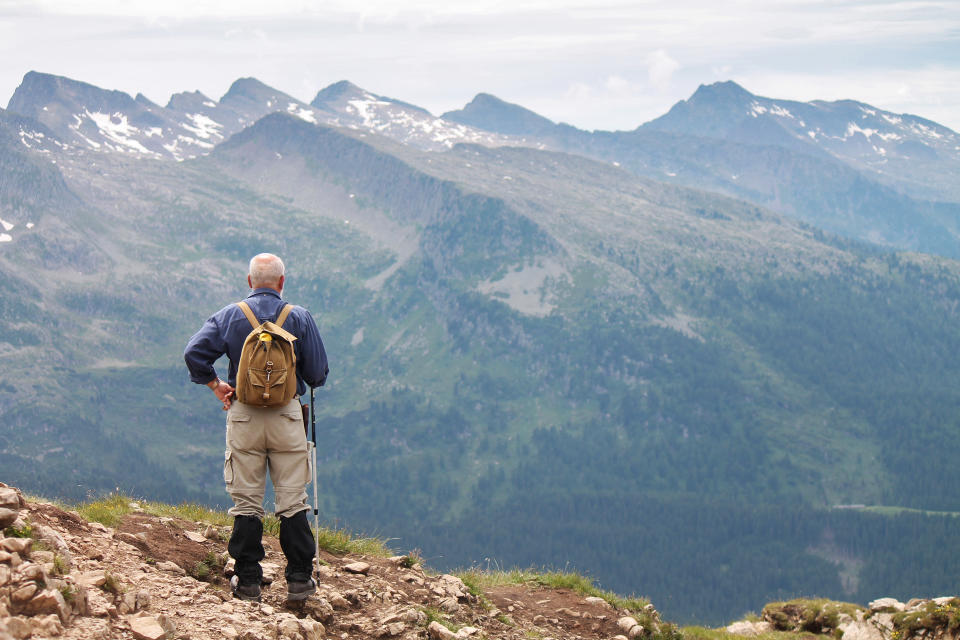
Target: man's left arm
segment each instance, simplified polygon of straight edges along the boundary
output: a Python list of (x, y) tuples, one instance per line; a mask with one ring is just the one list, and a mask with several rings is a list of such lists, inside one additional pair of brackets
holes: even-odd
[(326, 353), (317, 325), (309, 311), (304, 308), (303, 319), (303, 335), (299, 340), (301, 351), (299, 359), (301, 366), (300, 375), (305, 384), (311, 387), (319, 387), (324, 385), (329, 371)]

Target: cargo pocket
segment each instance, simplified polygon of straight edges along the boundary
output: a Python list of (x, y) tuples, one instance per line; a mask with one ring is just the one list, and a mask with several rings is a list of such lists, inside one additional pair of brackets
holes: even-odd
[(228, 450), (225, 453), (224, 472), (223, 470), (224, 481), (226, 485), (231, 485), (233, 481), (234, 477), (232, 455), (232, 451)]
[(247, 449), (251, 435), (248, 427), (251, 418), (249, 414), (245, 414), (235, 411), (232, 407), (227, 419), (227, 443), (228, 447), (242, 450)]

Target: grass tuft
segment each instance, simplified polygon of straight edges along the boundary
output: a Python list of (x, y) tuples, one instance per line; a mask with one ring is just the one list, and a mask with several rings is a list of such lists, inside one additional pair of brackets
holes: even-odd
[(532, 569), (493, 570), (474, 567), (469, 569), (455, 572), (456, 576), (463, 580), (474, 595), (480, 595), (484, 589), (505, 585), (532, 585), (557, 589), (568, 589), (582, 595), (600, 597), (616, 608), (640, 614), (649, 603), (649, 599), (634, 597), (624, 597), (614, 593), (597, 588), (589, 578), (575, 572), (555, 571), (542, 572)]
[(25, 524), (24, 526), (20, 527), (11, 526), (6, 528), (3, 533), (6, 537), (25, 538), (34, 538), (34, 528), (29, 524)]
[(328, 528), (322, 527), (318, 530), (314, 530), (320, 548), (330, 553), (337, 554), (346, 554), (351, 553), (379, 557), (389, 557), (395, 554), (388, 547), (385, 539), (375, 537), (355, 536), (344, 528)]
[(458, 626), (439, 610), (432, 607), (427, 607), (421, 610), (426, 615), (426, 619), (423, 623), (423, 627), (428, 627), (431, 623), (435, 621), (442, 625), (454, 633), (459, 630)]

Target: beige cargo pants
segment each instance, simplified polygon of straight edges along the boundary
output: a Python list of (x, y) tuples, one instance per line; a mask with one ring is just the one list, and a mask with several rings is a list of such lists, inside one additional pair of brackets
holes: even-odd
[(255, 516), (262, 519), (265, 515), (263, 504), (266, 476), (268, 469), (274, 487), (275, 499), (275, 514), (279, 517), (289, 517), (308, 509), (306, 487), (310, 476), (307, 444), (299, 401), (295, 398), (284, 407), (264, 408), (233, 402), (227, 414), (226, 447), (224, 469), (224, 479), (227, 491), (235, 503), (229, 511), (230, 516)]

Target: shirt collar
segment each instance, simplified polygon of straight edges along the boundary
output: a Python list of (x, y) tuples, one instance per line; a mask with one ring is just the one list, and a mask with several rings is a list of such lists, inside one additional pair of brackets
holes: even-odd
[(270, 288), (256, 288), (247, 296), (250, 297), (261, 295), (270, 295), (279, 299), (282, 297), (276, 291)]

